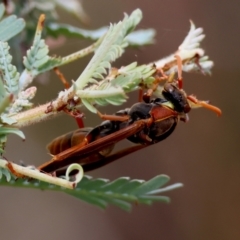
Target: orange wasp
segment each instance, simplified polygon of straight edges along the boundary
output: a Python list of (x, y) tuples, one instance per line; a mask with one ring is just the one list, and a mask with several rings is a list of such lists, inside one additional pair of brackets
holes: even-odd
[[(161, 98), (151, 99), (152, 88), (143, 96), (143, 102), (139, 102), (135, 104), (130, 108), (116, 112), (114, 115), (102, 115), (99, 111), (98, 114), (104, 121), (99, 125), (93, 128), (81, 128), (56, 138), (48, 146), (49, 152), (54, 156), (51, 160), (38, 167), (39, 170), (49, 173), (54, 172), (57, 176), (64, 175), (66, 166), (72, 163), (80, 163), (85, 171), (89, 171), (98, 168), (129, 154), (151, 145), (159, 142), (167, 138), (174, 130), (179, 120), (187, 122), (188, 118), (187, 114), (191, 109), (191, 105), (198, 105), (209, 109), (215, 112), (220, 116), (222, 111), (218, 108), (209, 104), (205, 101), (200, 101), (191, 95), (189, 97), (182, 89), (182, 80), (180, 76), (178, 80), (167, 81), (163, 87)], [(112, 153), (115, 144), (124, 139), (127, 139), (136, 144), (120, 151)], [(158, 86), (159, 81), (156, 82)]]

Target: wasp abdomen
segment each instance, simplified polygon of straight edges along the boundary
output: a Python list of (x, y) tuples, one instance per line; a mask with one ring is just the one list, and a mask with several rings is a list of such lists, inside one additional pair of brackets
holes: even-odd
[(81, 143), (86, 136), (92, 129), (93, 128), (84, 128), (73, 131), (63, 135), (56, 138), (51, 142), (47, 145), (47, 148), (52, 155), (55, 155), (80, 143)]

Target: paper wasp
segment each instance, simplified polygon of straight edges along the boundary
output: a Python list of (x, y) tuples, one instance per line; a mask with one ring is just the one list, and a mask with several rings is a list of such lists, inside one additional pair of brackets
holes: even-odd
[[(162, 92), (163, 97), (159, 98), (151, 99), (151, 89), (143, 98), (144, 102), (139, 102), (135, 104), (130, 108), (116, 112), (115, 115), (102, 115), (99, 111), (98, 113), (101, 118), (105, 120), (99, 125), (94, 128), (82, 128), (59, 137), (53, 140), (48, 146), (48, 148), (53, 157), (50, 161), (41, 165), (38, 169), (45, 172), (55, 172), (57, 176), (65, 172), (60, 169), (72, 163), (80, 163), (85, 171), (89, 171), (105, 165), (120, 158), (138, 150), (159, 142), (168, 137), (174, 130), (179, 120), (184, 122), (188, 120), (187, 113), (191, 110), (191, 106), (196, 105), (207, 108), (221, 115), (221, 110), (211, 105), (204, 101), (199, 101), (193, 95), (187, 96), (182, 89), (182, 84), (181, 77), (177, 80), (167, 81), (164, 86)], [(138, 145), (135, 145), (112, 154), (113, 149), (115, 144), (125, 138)]]

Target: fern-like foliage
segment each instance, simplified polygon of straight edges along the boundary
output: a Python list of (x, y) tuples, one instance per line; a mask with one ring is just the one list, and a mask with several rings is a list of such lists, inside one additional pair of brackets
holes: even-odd
[(3, 126), (6, 124), (10, 125), (11, 124), (15, 122), (12, 118), (7, 117), (6, 113), (5, 115), (4, 113), (8, 106), (12, 103), (13, 95), (7, 91), (3, 83), (3, 80), (1, 75), (0, 77), (0, 154), (4, 152), (5, 145), (7, 140), (7, 135), (10, 134), (15, 134), (19, 136), (23, 139), (25, 139), (23, 132), (17, 129), (18, 128), (14, 128)]
[(6, 89), (4, 85), (3, 78), (4, 77), (0, 75), (0, 114), (1, 114), (5, 111), (6, 107), (10, 104), (11, 100), (11, 94), (7, 93)]
[(9, 53), (9, 46), (7, 42), (1, 42), (0, 40), (0, 68), (2, 71), (2, 77), (4, 81), (4, 85), (8, 93), (12, 93), (16, 95), (18, 93), (19, 87), (18, 88), (19, 74), (15, 66), (11, 64), (12, 58), (12, 57)]
[(6, 110), (11, 105), (14, 98), (18, 93), (19, 89), (18, 84), (19, 78), (19, 74), (15, 66), (11, 64), (12, 57), (9, 53), (9, 47), (7, 42), (4, 42), (0, 41), (0, 67), (1, 71), (0, 82), (0, 152), (1, 154), (4, 150), (7, 139), (7, 135), (10, 134), (15, 134), (19, 136), (24, 139), (25, 139), (23, 132), (15, 128), (12, 128), (8, 126), (12, 124), (16, 121), (12, 118), (8, 117)]
[(10, 134), (15, 134), (19, 136), (23, 139), (25, 139), (23, 132), (16, 128), (8, 127), (12, 124), (15, 123), (15, 120), (7, 115), (5, 112), (12, 102), (13, 98), (13, 94), (9, 93), (4, 86), (2, 76), (0, 78), (0, 154), (4, 152), (5, 145), (7, 140), (7, 135)]
[(153, 178), (148, 181), (133, 179), (133, 180), (127, 177), (122, 177), (112, 181), (105, 179), (100, 178), (94, 179), (89, 176), (85, 176), (75, 189), (71, 190), (70, 189), (66, 189), (46, 183), (37, 181), (30, 181), (22, 179), (15, 180), (7, 170), (0, 168), (0, 185), (5, 186), (12, 186), (26, 188), (32, 188), (44, 190), (59, 191), (68, 194), (88, 203), (99, 207), (104, 209), (109, 205), (114, 205), (124, 210), (129, 211), (131, 210), (133, 204), (145, 204), (150, 205), (155, 202), (164, 202), (166, 203), (170, 201), (169, 197), (156, 195), (182, 186), (183, 185), (178, 183), (166, 187), (162, 187), (170, 180), (168, 176), (164, 175), (159, 175)]
[[(111, 70), (111, 62), (115, 60), (122, 55), (124, 49), (128, 44), (126, 40), (127, 34), (131, 32), (139, 22), (142, 16), (141, 10), (137, 9), (129, 16), (125, 16), (124, 20), (115, 25), (111, 25), (108, 31), (105, 35), (95, 54), (83, 72), (79, 77), (74, 84), (74, 89), (76, 92), (77, 96), (81, 98), (83, 104), (91, 111), (96, 113), (96, 110), (93, 106), (93, 104), (104, 105), (110, 103), (114, 105), (121, 105), (126, 99), (125, 91), (130, 91), (136, 88), (140, 82), (142, 80), (149, 78), (154, 73), (154, 69), (145, 65), (137, 68), (136, 63), (131, 64), (121, 71), (117, 72), (113, 68), (110, 72), (107, 77), (103, 77), (107, 74), (107, 69)], [(85, 88), (87, 84), (91, 84), (89, 88)]]
[(33, 77), (38, 75), (39, 73), (39, 68), (44, 64), (49, 61), (49, 57), (50, 58), (48, 55), (49, 51), (48, 47), (43, 39), (41, 39), (42, 29), (43, 23), (45, 18), (43, 14), (40, 18), (37, 29), (35, 35), (32, 47), (27, 51), (27, 55), (24, 57), (23, 62), (24, 65), (26, 69), (32, 73)]
[(190, 29), (187, 35), (184, 39), (180, 46), (178, 48), (177, 52), (159, 60), (155, 62), (156, 67), (159, 68), (163, 69), (164, 71), (167, 75), (177, 71), (178, 68), (176, 62), (175, 54), (178, 54), (182, 61), (183, 65), (182, 70), (188, 72), (195, 71), (193, 72), (199, 71), (199, 67), (196, 63), (197, 60), (201, 67), (201, 72), (203, 72), (209, 74), (213, 65), (213, 61), (209, 60), (208, 56), (204, 56), (204, 51), (200, 46), (201, 41), (206, 37), (203, 33), (203, 28), (196, 28), (195, 24), (191, 21), (190, 22)]
[(112, 68), (108, 75), (108, 76), (101, 81), (97, 84), (94, 84), (89, 87), (82, 90), (77, 90), (77, 95), (81, 97), (82, 103), (92, 112), (96, 113), (96, 109), (92, 106), (95, 104), (102, 106), (109, 104), (115, 105), (119, 105), (126, 101), (126, 95), (121, 92), (124, 91), (125, 93), (136, 90), (139, 86), (139, 83), (150, 84), (154, 81), (153, 74), (156, 70), (153, 65), (145, 65), (137, 66), (136, 62), (132, 63), (119, 69)]
[(82, 73), (76, 81), (75, 84), (78, 90), (82, 90), (89, 83), (97, 83), (97, 79), (104, 79), (103, 74), (107, 74), (106, 69), (111, 69), (111, 62), (115, 60), (122, 55), (124, 49), (127, 45), (127, 42), (125, 38), (128, 33), (132, 31), (142, 18), (142, 12), (137, 8), (129, 17), (125, 16), (124, 20), (115, 25), (111, 25), (102, 42), (99, 47), (96, 51), (95, 54), (91, 60)]

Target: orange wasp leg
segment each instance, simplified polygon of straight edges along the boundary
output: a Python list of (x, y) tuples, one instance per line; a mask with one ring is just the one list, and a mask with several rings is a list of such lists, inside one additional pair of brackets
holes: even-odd
[(70, 87), (70, 85), (64, 76), (59, 69), (59, 68), (56, 67), (53, 69), (56, 74), (59, 78), (63, 84), (65, 88), (65, 89), (69, 89)]
[(179, 89), (182, 89), (183, 88), (183, 84), (182, 71), (182, 61), (179, 55), (177, 54), (176, 53), (175, 57), (177, 61), (178, 71), (178, 80), (177, 78)]
[[(164, 73), (162, 69), (157, 69), (154, 82), (153, 81), (152, 87), (148, 89), (146, 93), (142, 95), (144, 96), (141, 98), (145, 101), (143, 102), (149, 103), (150, 101), (150, 99), (153, 93), (157, 88), (158, 87), (160, 82), (163, 81), (167, 80), (168, 78), (168, 76)], [(161, 76), (158, 75), (160, 72)]]

